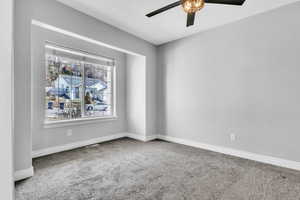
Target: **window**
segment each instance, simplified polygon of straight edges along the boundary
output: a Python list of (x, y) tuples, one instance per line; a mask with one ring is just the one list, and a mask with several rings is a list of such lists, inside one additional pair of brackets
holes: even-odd
[(74, 50), (50, 44), (46, 44), (45, 48), (46, 68), (45, 106), (45, 122), (56, 122), (81, 119), (104, 118), (109, 118), (115, 116), (114, 95), (114, 81), (115, 69), (114, 60), (105, 58), (81, 51)]

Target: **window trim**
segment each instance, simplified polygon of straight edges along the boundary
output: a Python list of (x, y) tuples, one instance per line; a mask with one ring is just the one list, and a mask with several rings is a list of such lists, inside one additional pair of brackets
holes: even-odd
[[(117, 75), (117, 63), (116, 59), (111, 58), (93, 53), (88, 52), (83, 50), (71, 48), (70, 47), (62, 46), (52, 42), (46, 41), (44, 47), (44, 51), (46, 48), (47, 44), (48, 45), (64, 49), (69, 50), (72, 52), (76, 52), (81, 53), (87, 55), (96, 56), (100, 58), (102, 58), (107, 61), (108, 59), (112, 61), (113, 63), (112, 70), (112, 95), (111, 99), (112, 103), (112, 115), (106, 116), (88, 117), (83, 115), (81, 118), (70, 119), (64, 120), (60, 120), (52, 121), (46, 120), (45, 110), (43, 110), (44, 112), (43, 128), (55, 128), (68, 126), (81, 125), (95, 123), (102, 122), (113, 121), (118, 119), (116, 104), (117, 104), (117, 94), (116, 90), (117, 90), (116, 84), (117, 80), (116, 81)], [(45, 93), (43, 97), (44, 99), (45, 97)], [(46, 51), (45, 50), (44, 55), (45, 55)]]
[(68, 120), (50, 121), (44, 121), (44, 128), (56, 128), (69, 126), (80, 125), (95, 123), (102, 122), (114, 121), (118, 119), (118, 116), (116, 115), (112, 115), (114, 116), (96, 117), (90, 117), (80, 118)]

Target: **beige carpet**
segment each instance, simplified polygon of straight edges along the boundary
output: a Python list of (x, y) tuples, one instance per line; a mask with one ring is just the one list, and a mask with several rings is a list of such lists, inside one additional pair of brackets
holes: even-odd
[(156, 140), (151, 142), (145, 143), (126, 138), (114, 141), (39, 158), (34, 160), (35, 177), (16, 183), (16, 200), (23, 200), (300, 200), (300, 172), (284, 169), (247, 160), (224, 155), (181, 145)]

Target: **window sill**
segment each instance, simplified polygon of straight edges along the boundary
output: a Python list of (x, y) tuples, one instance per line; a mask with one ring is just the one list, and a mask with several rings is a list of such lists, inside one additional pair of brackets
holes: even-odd
[(45, 121), (44, 124), (44, 128), (58, 128), (68, 126), (72, 126), (88, 124), (94, 124), (98, 122), (104, 122), (117, 120), (119, 118), (116, 116), (111, 116), (109, 117), (105, 117), (87, 118), (75, 119), (71, 120), (53, 121)]

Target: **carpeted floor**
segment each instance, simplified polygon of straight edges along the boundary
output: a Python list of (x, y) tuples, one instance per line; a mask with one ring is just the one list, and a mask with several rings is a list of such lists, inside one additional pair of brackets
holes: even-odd
[(300, 200), (300, 172), (284, 169), (247, 160), (224, 155), (199, 149), (157, 140), (145, 143), (126, 138), (122, 139), (43, 157), (34, 160), (35, 175), (33, 178), (16, 183), (16, 200), (22, 200)]

